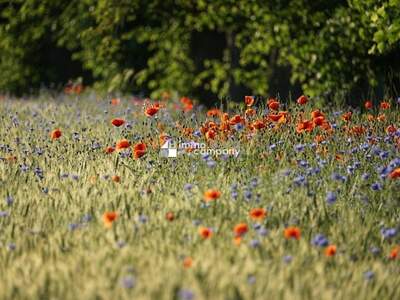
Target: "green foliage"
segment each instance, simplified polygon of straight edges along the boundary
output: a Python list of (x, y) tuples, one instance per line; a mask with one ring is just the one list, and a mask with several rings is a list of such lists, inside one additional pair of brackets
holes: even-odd
[[(400, 0), (375, 0), (307, 1), (303, 0), (283, 1), (235, 1), (231, 0), (215, 1), (208, 0), (194, 1), (129, 0), (115, 1), (73, 0), (68, 2), (60, 1), (19, 0), (15, 1), (1, 1), (0, 38), (0, 90), (18, 91), (52, 82), (61, 82), (67, 76), (60, 76), (65, 70), (65, 64), (72, 64), (71, 58), (80, 66), (66, 75), (74, 77), (85, 71), (94, 79), (95, 87), (109, 91), (122, 90), (149, 92), (155, 97), (165, 90), (176, 91), (182, 94), (195, 94), (200, 90), (207, 90), (218, 96), (230, 95), (232, 86), (243, 86), (255, 94), (266, 94), (270, 89), (270, 83), (282, 66), (291, 69), (291, 84), (300, 84), (304, 91), (312, 96), (341, 91), (351, 91), (354, 87), (377, 86), (388, 72), (396, 74), (400, 69), (400, 63), (396, 62), (400, 37)], [(50, 52), (57, 53), (54, 49), (62, 50), (64, 64), (45, 61)], [(203, 49), (204, 44), (216, 42), (211, 37), (216, 32), (222, 42), (213, 49)], [(195, 43), (199, 34), (205, 36), (200, 45)]]

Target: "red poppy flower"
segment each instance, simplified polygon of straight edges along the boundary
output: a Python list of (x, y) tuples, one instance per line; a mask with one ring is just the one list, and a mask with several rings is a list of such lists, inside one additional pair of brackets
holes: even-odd
[(276, 99), (272, 98), (270, 98), (267, 103), (268, 107), (270, 110), (274, 110), (277, 111), (279, 109), (280, 105), (280, 104)]
[(344, 120), (346, 122), (350, 121), (352, 116), (352, 112), (347, 112), (342, 115), (342, 120)]
[(296, 101), (297, 103), (301, 105), (305, 105), (308, 101), (308, 98), (304, 95), (300, 96)]
[(193, 101), (188, 97), (182, 97), (180, 100), (180, 101), (183, 105), (183, 111), (187, 112), (188, 111), (192, 110), (193, 108)]
[(296, 131), (297, 133), (301, 133), (305, 131), (310, 132), (314, 129), (314, 124), (313, 122), (308, 120), (304, 120), (304, 121), (299, 122), (296, 127)]
[(200, 227), (198, 231), (200, 236), (204, 239), (208, 239), (212, 237), (213, 233), (211, 229), (206, 227)]
[(234, 124), (242, 123), (244, 122), (243, 118), (239, 115), (236, 115), (232, 117), (229, 122), (232, 125), (236, 125)]
[(184, 268), (188, 268), (192, 267), (193, 263), (193, 259), (190, 257), (185, 257), (183, 260), (183, 264)]
[(318, 109), (313, 111), (312, 110), (311, 115), (312, 119), (314, 119), (320, 117), (325, 117), (323, 113), (319, 110)]
[(253, 116), (257, 113), (256, 112), (254, 109), (250, 108), (249, 108), (245, 111), (245, 115), (248, 116)]
[(397, 129), (394, 125), (390, 125), (386, 128), (386, 132), (389, 134), (394, 134), (397, 130)]
[(294, 239), (299, 240), (301, 236), (301, 232), (300, 228), (294, 226), (290, 226), (286, 228), (285, 227), (284, 234), (285, 238), (288, 239)]
[(398, 168), (394, 169), (391, 173), (389, 173), (388, 177), (392, 179), (396, 179), (400, 178), (400, 168)]
[(110, 228), (112, 227), (112, 223), (117, 220), (118, 216), (118, 213), (116, 212), (105, 212), (103, 215), (103, 221), (104, 225), (106, 228)]
[(172, 212), (167, 212), (165, 216), (166, 220), (167, 220), (171, 222), (175, 219), (174, 213)]
[(249, 107), (253, 105), (255, 101), (255, 98), (252, 96), (245, 96), (245, 102), (246, 106), (248, 106)]
[(266, 117), (273, 122), (284, 123), (288, 120), (287, 119), (288, 113), (285, 111), (280, 111), (279, 113), (275, 114), (270, 114)]
[(257, 120), (255, 121), (251, 124), (253, 128), (259, 130), (265, 128), (266, 126), (262, 120)]
[(323, 125), (324, 121), (325, 123), (325, 118), (322, 116), (321, 116), (314, 118), (313, 121), (316, 126), (320, 126)]
[(263, 208), (255, 208), (251, 210), (249, 214), (252, 219), (257, 220), (263, 220), (266, 216), (267, 213), (265, 209)]
[(115, 106), (120, 104), (121, 100), (118, 98), (115, 98), (111, 99), (111, 105), (114, 105)]
[(204, 201), (207, 202), (213, 201), (217, 199), (221, 196), (221, 192), (219, 190), (215, 189), (210, 189), (204, 192)]
[(248, 225), (244, 223), (240, 223), (236, 225), (235, 225), (233, 230), (236, 237), (240, 237), (247, 233), (248, 229)]
[(151, 117), (155, 115), (159, 110), (159, 108), (154, 106), (153, 106), (146, 108), (145, 113), (145, 114), (147, 117)]
[(130, 143), (127, 139), (123, 139), (119, 141), (116, 144), (116, 150), (118, 150), (125, 149), (130, 147)]
[(110, 146), (108, 147), (104, 150), (106, 152), (104, 153), (110, 154), (114, 152), (115, 150), (115, 148)]
[(325, 250), (325, 254), (327, 257), (331, 257), (335, 255), (337, 251), (337, 247), (334, 245), (331, 245), (327, 246)]
[(113, 175), (111, 178), (113, 182), (119, 183), (120, 181), (120, 176), (116, 175)]
[(216, 135), (216, 132), (213, 130), (211, 129), (206, 132), (206, 137), (208, 140), (212, 140), (215, 139)]
[(381, 109), (386, 110), (390, 108), (391, 106), (389, 102), (384, 101), (380, 103), (380, 107)]
[(399, 257), (400, 250), (400, 246), (395, 246), (391, 251), (389, 255), (389, 259), (395, 260), (395, 259)]
[(120, 118), (116, 118), (111, 121), (112, 125), (117, 126), (115, 127), (119, 127), (123, 125), (124, 123), (125, 125), (125, 120)]
[(372, 109), (373, 105), (372, 101), (368, 100), (364, 103), (364, 107), (367, 109)]
[(62, 135), (62, 133), (60, 129), (56, 129), (52, 131), (50, 135), (53, 140), (56, 139), (60, 138)]
[(384, 114), (380, 114), (376, 117), (376, 121), (377, 120), (380, 122), (382, 122), (386, 120), (386, 115)]
[(134, 158), (136, 159), (140, 158), (146, 154), (147, 147), (145, 143), (139, 143), (134, 146)]
[(207, 111), (207, 116), (210, 117), (215, 117), (220, 116), (221, 112), (219, 109), (215, 108), (211, 109)]

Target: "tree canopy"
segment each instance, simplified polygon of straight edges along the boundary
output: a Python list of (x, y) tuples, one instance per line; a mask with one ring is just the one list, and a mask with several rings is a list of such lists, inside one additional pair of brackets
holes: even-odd
[(203, 0), (70, 0), (0, 0), (0, 91), (23, 93), (37, 88), (65, 83), (68, 79), (82, 77), (85, 83), (107, 91), (124, 91), (147, 94), (156, 97), (165, 91), (202, 97), (216, 97), (237, 96), (244, 93), (255, 94), (279, 93), (300, 88), (310, 96), (327, 95), (338, 92), (366, 94), (372, 89), (384, 86), (388, 94), (400, 93), (397, 89), (400, 79), (400, 0), (340, 0), (336, 1), (276, 0), (267, 1)]

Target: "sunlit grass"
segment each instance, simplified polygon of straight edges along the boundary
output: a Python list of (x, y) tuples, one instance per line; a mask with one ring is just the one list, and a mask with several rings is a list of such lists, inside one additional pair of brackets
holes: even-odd
[[(400, 201), (399, 179), (391, 179), (379, 168), (399, 165), (399, 133), (387, 134), (386, 130), (389, 125), (399, 126), (398, 107), (382, 111), (354, 112), (351, 121), (346, 123), (340, 118), (349, 108), (327, 109), (321, 108), (329, 122), (338, 126), (329, 135), (317, 127), (310, 133), (296, 134), (296, 123), (302, 110), (306, 119), (314, 108), (311, 100), (306, 106), (293, 105), (286, 107), (291, 117), (285, 123), (251, 131), (247, 125), (249, 120), (259, 119), (266, 114), (264, 104), (257, 108), (257, 114), (247, 120), (243, 129), (207, 142), (210, 148), (239, 148), (239, 157), (211, 158), (215, 163), (208, 163), (201, 155), (181, 154), (176, 159), (159, 156), (159, 135), (166, 132), (174, 139), (205, 141), (204, 137), (184, 137), (181, 130), (187, 126), (197, 131), (206, 119), (206, 111), (198, 111), (197, 107), (184, 113), (169, 102), (153, 117), (145, 117), (143, 106), (123, 98), (118, 106), (92, 95), (84, 95), (79, 98), (61, 96), (56, 100), (47, 98), (24, 101), (1, 101), (0, 106), (0, 158), (0, 298), (9, 299), (175, 299), (289, 299), (397, 299), (400, 295), (400, 261), (388, 257), (399, 243)], [(115, 152), (107, 155), (103, 150), (125, 137), (133, 145), (143, 141), (147, 146), (146, 154), (138, 159)], [(335, 256), (325, 256), (325, 248), (312, 245), (313, 238), (320, 233), (338, 248)], [(294, 226), (301, 230), (300, 240), (284, 238), (284, 228)], [(239, 223), (246, 223), (249, 227), (239, 244), (232, 229)], [(266, 208), (266, 218), (259, 221), (252, 220), (248, 213), (254, 208)], [(216, 200), (204, 202), (203, 193), (212, 187), (222, 193)], [(118, 217), (107, 229), (103, 223), (103, 213), (118, 212)], [(360, 135), (349, 134), (344, 127), (365, 126), (366, 132)], [(213, 233), (210, 239), (203, 239), (198, 232), (199, 225), (210, 228)], [(385, 114), (386, 120), (367, 121), (367, 113), (374, 115)], [(117, 128), (110, 123), (116, 117), (123, 118), (127, 123)], [(50, 133), (58, 127), (63, 135), (58, 139), (50, 139)], [(326, 142), (313, 145), (316, 134), (324, 134)], [(396, 233), (388, 238), (380, 231), (391, 227)], [(337, 197), (330, 204), (327, 198), (329, 191)], [(245, 107), (228, 113), (243, 115)], [(193, 260), (192, 266), (184, 266), (185, 257)], [(114, 174), (120, 177), (119, 184), (111, 179)], [(165, 217), (168, 212), (173, 214), (172, 221)]]

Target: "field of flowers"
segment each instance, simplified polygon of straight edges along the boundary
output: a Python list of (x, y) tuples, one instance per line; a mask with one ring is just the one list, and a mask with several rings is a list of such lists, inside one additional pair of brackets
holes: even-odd
[[(35, 99), (13, 100), (2, 97), (0, 104), (0, 299), (354, 299), (400, 299), (400, 104), (394, 100), (365, 102), (359, 109), (325, 106), (302, 95), (290, 105), (277, 99), (264, 99), (247, 96), (242, 103), (223, 109), (207, 109), (187, 98), (154, 101), (130, 97), (104, 98), (88, 93), (79, 95), (39, 96)], [(185, 148), (177, 148), (176, 157), (169, 157), (160, 147), (171, 142), (185, 144)]]

